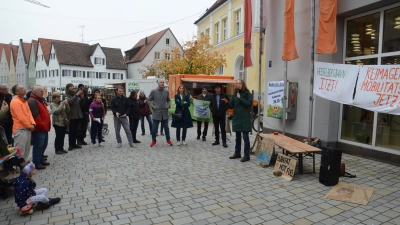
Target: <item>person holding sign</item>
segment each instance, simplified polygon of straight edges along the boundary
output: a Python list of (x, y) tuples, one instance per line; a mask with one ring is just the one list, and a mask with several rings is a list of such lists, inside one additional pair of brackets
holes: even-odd
[[(186, 92), (186, 88), (182, 85), (181, 84), (178, 88), (177, 93), (174, 97), (176, 106), (175, 113), (174, 115), (181, 113), (181, 117), (174, 116), (173, 119), (171, 126), (176, 128), (176, 135), (177, 145), (186, 145), (185, 138), (186, 140), (187, 128), (193, 127), (191, 116), (189, 109), (190, 104), (190, 97)], [(180, 131), (182, 127), (182, 136), (180, 135)]]
[(226, 124), (225, 120), (228, 107), (227, 103), (224, 100), (229, 101), (229, 100), (228, 96), (224, 93), (221, 92), (221, 85), (217, 83), (214, 87), (215, 94), (212, 96), (210, 104), (210, 109), (213, 117), (213, 121), (215, 130), (215, 136), (216, 140), (215, 141), (212, 145), (218, 145), (220, 144), (219, 140), (220, 138), (219, 131), (221, 130), (222, 141), (223, 143), (223, 147), (227, 148), (228, 147), (226, 143), (226, 129), (225, 131)]
[(229, 104), (227, 99), (223, 99), (224, 102), (227, 103), (229, 108), (233, 108), (234, 110), (232, 126), (234, 132), (236, 132), (236, 137), (235, 152), (233, 156), (229, 157), (231, 159), (241, 158), (241, 139), (243, 134), (244, 146), (244, 156), (241, 160), (241, 162), (245, 162), (250, 160), (250, 148), (249, 133), (251, 130), (251, 122), (250, 118), (249, 107), (252, 107), (252, 98), (250, 93), (243, 79), (238, 79), (236, 82), (236, 93), (233, 94)]
[[(197, 100), (209, 101), (210, 102), (212, 98), (212, 94), (208, 93), (208, 89), (206, 85), (203, 85), (202, 88), (202, 92), (199, 96), (198, 94)], [(203, 141), (206, 141), (207, 132), (208, 130), (208, 126), (209, 122), (204, 121), (204, 128), (202, 138)], [(203, 121), (199, 120), (197, 122), (197, 140), (200, 140), (201, 132), (201, 128), (202, 122)]]

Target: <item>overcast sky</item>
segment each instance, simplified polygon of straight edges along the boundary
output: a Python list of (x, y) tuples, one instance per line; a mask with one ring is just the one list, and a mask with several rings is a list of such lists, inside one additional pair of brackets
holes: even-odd
[[(83, 39), (90, 44), (100, 43), (101, 46), (107, 47), (120, 48), (123, 52), (133, 47), (140, 39), (167, 28), (171, 29), (178, 41), (182, 43), (197, 34), (197, 28), (194, 22), (217, 0), (203, 0), (199, 1), (191, 0), (35, 0), (51, 8), (47, 8), (22, 0), (0, 0), (0, 43), (8, 43), (12, 40), (14, 45), (18, 45), (18, 39), (30, 43), (32, 39), (45, 38), (81, 42), (82, 29), (78, 27), (83, 25)], [(124, 37), (111, 38), (118, 36)]]

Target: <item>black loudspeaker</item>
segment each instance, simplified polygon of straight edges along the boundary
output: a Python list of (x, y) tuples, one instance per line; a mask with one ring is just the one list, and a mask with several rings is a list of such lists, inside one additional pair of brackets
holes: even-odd
[(341, 161), (342, 151), (336, 148), (328, 147), (323, 147), (322, 150), (321, 158), (321, 162), (319, 178), (320, 183), (329, 186), (335, 185), (339, 182)]

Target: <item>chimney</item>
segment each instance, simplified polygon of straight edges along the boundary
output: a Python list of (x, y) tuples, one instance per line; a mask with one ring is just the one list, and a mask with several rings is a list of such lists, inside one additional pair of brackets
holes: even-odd
[(148, 43), (148, 38), (146, 36), (145, 41), (145, 45), (149, 44)]

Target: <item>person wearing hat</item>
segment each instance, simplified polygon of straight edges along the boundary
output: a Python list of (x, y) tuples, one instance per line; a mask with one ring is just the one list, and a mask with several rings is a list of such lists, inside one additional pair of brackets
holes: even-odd
[[(202, 93), (197, 96), (197, 100), (200, 100), (207, 101), (211, 102), (212, 97), (213, 97), (211, 93), (208, 93), (208, 87), (205, 85), (203, 85), (202, 88)], [(197, 140), (200, 140), (201, 133), (201, 129), (202, 121), (205, 119), (199, 119), (197, 122)], [(202, 138), (203, 141), (206, 141), (207, 132), (208, 130), (208, 126), (209, 122), (208, 121), (204, 121), (204, 128)]]
[(55, 139), (54, 143), (55, 151), (56, 154), (64, 154), (69, 152), (63, 149), (65, 136), (68, 124), (67, 114), (69, 113), (70, 109), (69, 104), (68, 106), (68, 101), (66, 100), (61, 101), (61, 93), (59, 92), (54, 92), (52, 95), (53, 102), (51, 103), (50, 107), (52, 114), (53, 128), (54, 126), (56, 136)]
[(81, 109), (79, 103), (80, 99), (83, 98), (84, 93), (81, 89), (76, 92), (74, 90), (74, 86), (71, 82), (66, 85), (66, 98), (70, 107), (70, 111), (67, 114), (68, 120), (70, 121), (69, 130), (68, 135), (69, 133), (69, 146), (68, 150), (70, 151), (81, 148), (83, 148), (76, 143), (79, 121), (82, 117), (83, 118)]
[(210, 108), (213, 118), (214, 127), (215, 131), (215, 142), (211, 144), (214, 145), (219, 145), (220, 135), (219, 130), (221, 130), (221, 135), (222, 139), (223, 147), (227, 148), (228, 147), (226, 143), (226, 129), (225, 131), (226, 123), (225, 121), (226, 117), (226, 112), (228, 108), (228, 105), (224, 100), (230, 101), (229, 100), (228, 96), (224, 93), (221, 92), (221, 85), (217, 83), (214, 87), (214, 92), (216, 93), (212, 96), (210, 104)]

